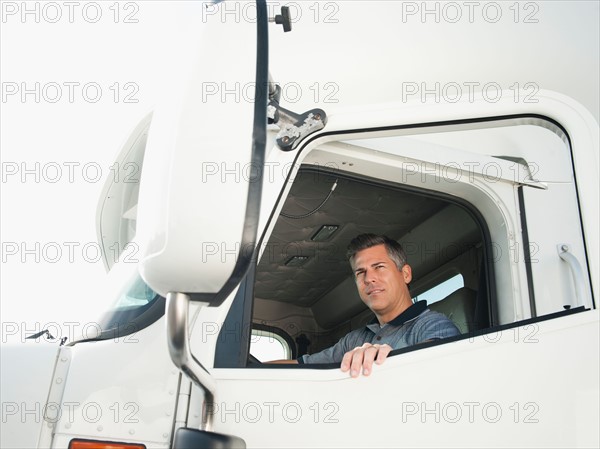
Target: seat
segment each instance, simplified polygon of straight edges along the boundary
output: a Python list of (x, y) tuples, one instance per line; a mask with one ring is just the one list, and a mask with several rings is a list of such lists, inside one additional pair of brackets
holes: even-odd
[(468, 287), (463, 287), (450, 294), (445, 298), (429, 305), (429, 309), (443, 314), (452, 320), (462, 334), (476, 330), (475, 318), (476, 292)]

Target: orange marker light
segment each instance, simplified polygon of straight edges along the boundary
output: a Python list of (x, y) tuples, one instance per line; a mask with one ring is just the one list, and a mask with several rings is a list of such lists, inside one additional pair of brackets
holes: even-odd
[(142, 444), (136, 444), (115, 442), (103, 441), (88, 440), (72, 439), (69, 444), (69, 449), (146, 449), (146, 446)]

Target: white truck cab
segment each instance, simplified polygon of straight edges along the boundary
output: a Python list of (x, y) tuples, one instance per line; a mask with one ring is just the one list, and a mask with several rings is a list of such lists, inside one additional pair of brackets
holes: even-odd
[[(439, 9), (442, 18), (463, 5), (457, 3), (357, 2), (314, 4), (323, 12), (346, 11), (335, 34), (320, 42), (318, 24), (292, 15), (294, 9), (256, 3), (203, 3), (198, 11), (201, 34), (197, 52), (169, 100), (139, 121), (116, 159), (140, 169), (140, 182), (107, 182), (98, 205), (97, 227), (116, 301), (101, 321), (102, 332), (95, 339), (3, 349), (3, 392), (11, 390), (3, 411), (2, 447), (71, 448), (312, 447), (524, 447), (597, 447), (599, 414), (599, 226), (599, 144), (597, 71), (581, 74), (589, 101), (583, 101), (566, 73), (577, 69), (557, 61), (527, 59), (529, 47), (576, 44), (598, 33), (598, 23), (568, 36), (556, 32), (556, 15), (585, 24), (597, 5), (578, 4), (571, 12), (559, 3), (514, 3), (513, 8), (540, 20), (532, 36), (513, 22), (491, 34), (477, 23), (428, 22), (420, 8)], [(402, 243), (413, 271), (412, 295), (453, 320), (462, 335), (394, 351), (370, 376), (353, 379), (334, 365), (269, 365), (255, 344), (270, 339), (288, 359), (322, 350), (374, 317), (360, 299), (344, 252), (351, 238), (364, 232), (385, 234)], [(286, 101), (282, 86), (307, 81), (310, 70), (334, 73), (339, 63), (341, 87), (355, 89), (357, 102)], [(251, 6), (254, 20), (223, 20), (223, 11)], [(252, 98), (214, 91), (214, 87), (252, 85)], [(42, 420), (27, 419), (27, 404), (40, 404)], [(357, 33), (370, 43), (368, 56), (357, 52)], [(543, 82), (521, 81), (539, 68), (544, 70)], [(597, 69), (599, 55), (584, 53), (568, 56), (575, 61), (593, 58)], [(379, 79), (363, 79), (361, 74), (382, 72)]]

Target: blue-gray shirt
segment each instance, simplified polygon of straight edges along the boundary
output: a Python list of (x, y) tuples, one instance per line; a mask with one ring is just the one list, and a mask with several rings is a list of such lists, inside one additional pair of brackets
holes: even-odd
[(434, 339), (441, 339), (461, 334), (453, 322), (444, 315), (427, 309), (426, 301), (418, 301), (394, 319), (382, 326), (375, 320), (363, 328), (352, 331), (345, 336), (333, 346), (322, 351), (311, 355), (306, 354), (298, 358), (298, 363), (340, 363), (345, 353), (368, 342), (372, 344), (388, 344), (394, 349), (399, 349)]

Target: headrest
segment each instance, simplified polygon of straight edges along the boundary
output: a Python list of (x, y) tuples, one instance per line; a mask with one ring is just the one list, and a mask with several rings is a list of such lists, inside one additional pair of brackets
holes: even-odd
[(446, 296), (447, 297), (428, 306), (430, 310), (442, 313), (454, 322), (454, 323), (463, 334), (475, 329), (475, 318), (476, 292), (468, 287), (463, 287)]

